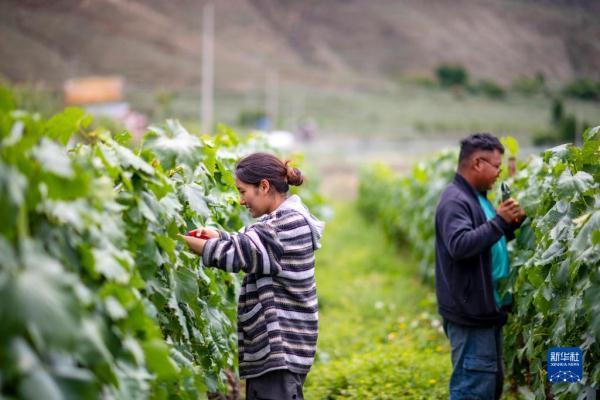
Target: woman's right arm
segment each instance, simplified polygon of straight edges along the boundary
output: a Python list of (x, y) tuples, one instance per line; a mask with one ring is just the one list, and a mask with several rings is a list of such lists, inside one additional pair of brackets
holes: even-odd
[(210, 239), (205, 242), (202, 257), (203, 265), (211, 267), (215, 267), (228, 272), (238, 272), (242, 270), (248, 273), (257, 273), (267, 275), (276, 275), (282, 270), (279, 261), (283, 253), (283, 247), (277, 236), (275, 228), (266, 222), (254, 225), (243, 233), (228, 234), (220, 231), (220, 239)]

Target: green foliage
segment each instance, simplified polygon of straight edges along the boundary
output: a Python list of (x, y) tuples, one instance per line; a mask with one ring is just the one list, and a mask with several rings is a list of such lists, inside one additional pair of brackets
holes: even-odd
[(506, 154), (506, 155), (515, 157), (518, 155), (519, 149), (519, 145), (517, 140), (512, 136), (505, 136), (500, 138), (501, 143), (504, 147)]
[[(449, 350), (440, 345), (432, 346), (433, 340), (423, 340), (419, 344), (416, 337), (406, 332), (400, 332), (404, 337), (397, 340), (393, 339), (388, 343), (376, 345), (372, 350), (352, 356), (348, 359), (337, 360), (330, 363), (327, 369), (323, 369), (318, 378), (318, 384), (310, 384), (310, 374), (307, 392), (316, 399), (380, 399), (384, 400), (405, 399), (437, 399), (448, 398), (447, 384), (449, 377)], [(426, 334), (432, 328), (422, 327), (414, 334), (419, 333), (424, 338), (432, 337)]]
[(499, 99), (504, 98), (506, 93), (504, 89), (498, 84), (490, 80), (481, 80), (475, 85), (474, 89), (476, 93), (480, 93), (490, 98), (495, 99)]
[(532, 141), (533, 145), (538, 146), (550, 146), (555, 145), (559, 142), (557, 134), (554, 130), (549, 130), (543, 129), (545, 130), (537, 130), (532, 137)]
[(563, 92), (568, 96), (585, 100), (597, 101), (600, 100), (600, 81), (589, 79), (581, 78), (575, 80), (563, 88)]
[(578, 141), (577, 134), (579, 132), (584, 131), (590, 127), (588, 123), (584, 121), (578, 121), (575, 115), (565, 112), (562, 100), (554, 97), (551, 108), (551, 121), (552, 129), (538, 130), (533, 137), (533, 143), (536, 145), (555, 145), (561, 143), (575, 143)]
[(546, 88), (545, 85), (545, 81), (543, 75), (539, 74), (533, 78), (525, 77), (520, 77), (516, 79), (512, 82), (512, 89), (516, 92), (529, 96), (544, 92)]
[(448, 343), (442, 331), (440, 318), (435, 312), (435, 299), (428, 286), (417, 283), (414, 277), (417, 265), (407, 249), (398, 249), (385, 236), (378, 226), (359, 215), (353, 203), (336, 207), (334, 220), (329, 221), (322, 248), (317, 254), (317, 284), (319, 295), (319, 320), (320, 328), (316, 363), (308, 376), (304, 392), (306, 399), (403, 399), (448, 398), (447, 384), (450, 372), (450, 361)]
[[(50, 89), (40, 84), (24, 83), (14, 83), (6, 86), (10, 87), (11, 96), (14, 100), (15, 106), (18, 109), (41, 114), (45, 118), (59, 112), (64, 106), (62, 95), (62, 91)], [(0, 86), (4, 84), (0, 82)], [(9, 90), (5, 88), (4, 90)]]
[(563, 103), (561, 99), (555, 97), (552, 101), (551, 112), (551, 122), (553, 126), (557, 126), (561, 123), (560, 122), (564, 117), (565, 113)]
[(458, 86), (465, 86), (468, 81), (468, 75), (466, 70), (463, 66), (457, 65), (446, 64), (442, 64), (436, 68), (436, 76), (440, 85), (445, 87)]
[(565, 142), (570, 143), (574, 142), (577, 132), (577, 121), (575, 115), (569, 114), (561, 118), (558, 124), (557, 133), (558, 133), (558, 137), (561, 142)]
[(0, 86), (0, 110), (4, 112), (6, 112), (14, 109), (15, 107), (15, 102), (12, 94), (9, 90), (9, 89), (2, 86)]
[(255, 109), (251, 110), (245, 109), (246, 110), (241, 110), (238, 116), (237, 121), (238, 125), (242, 127), (251, 127), (251, 128), (255, 127), (260, 119), (266, 117), (266, 111), (259, 109)]
[(397, 177), (387, 168), (380, 165), (362, 171), (359, 187), (358, 205), (361, 210), (369, 219), (379, 221), (388, 235), (400, 243), (409, 243), (416, 254), (416, 258), (420, 261), (420, 269), (423, 279), (427, 281), (433, 281), (433, 267), (435, 260), (435, 253), (431, 241), (435, 233), (433, 221), (436, 206), (442, 191), (454, 175), (458, 157), (457, 152), (449, 151), (441, 153), (435, 158), (426, 162), (422, 162), (414, 166), (409, 176), (405, 177)]
[[(127, 136), (112, 137), (104, 131), (88, 131), (90, 120), (80, 109), (68, 109), (46, 121), (38, 115), (12, 109), (14, 104), (9, 93), (0, 89), (0, 288), (0, 397), (43, 398), (197, 398), (223, 387), (224, 368), (236, 369), (235, 303), (239, 282), (235, 275), (205, 268), (177, 235), (202, 224), (237, 231), (249, 218), (239, 203), (232, 173), (237, 158), (262, 146), (260, 141), (243, 142), (230, 130), (222, 126), (215, 136), (193, 137), (175, 120), (153, 129), (136, 151), (120, 144)], [(64, 147), (75, 133), (87, 143)]]
[[(504, 290), (514, 292), (514, 313), (505, 329), (505, 354), (508, 375), (516, 384), (529, 386), (536, 398), (545, 398), (550, 391), (558, 398), (576, 398), (583, 385), (596, 386), (600, 383), (600, 302), (600, 177), (600, 126), (585, 132), (582, 148), (564, 144), (544, 152), (541, 157), (534, 157), (509, 182), (517, 199), (527, 212), (528, 218), (517, 234), (517, 240), (510, 243), (512, 273), (503, 285)], [(359, 199), (365, 213), (380, 221), (391, 218), (391, 222), (384, 222), (385, 231), (407, 239), (416, 249), (417, 254), (423, 261), (423, 273), (427, 278), (433, 275), (433, 258), (424, 248), (434, 249), (433, 216), (436, 203), (429, 200), (431, 195), (438, 198), (450, 171), (443, 162), (447, 156), (443, 154), (405, 178), (398, 178), (389, 173), (370, 173), (361, 179)], [(552, 346), (580, 346), (585, 354), (584, 379), (581, 384), (547, 386), (545, 372), (545, 353)], [(421, 220), (421, 216), (427, 216), (427, 221)], [(415, 229), (423, 231), (414, 234)]]
[[(600, 168), (598, 162), (600, 155), (600, 127), (584, 133), (586, 140), (581, 148), (564, 145), (545, 151), (541, 158), (534, 158), (526, 169), (517, 174), (510, 182), (519, 201), (525, 207), (528, 217), (511, 249), (512, 269), (505, 288), (514, 292), (515, 301), (514, 314), (506, 328), (511, 334), (506, 343), (508, 370), (520, 384), (525, 384), (527, 376), (536, 397), (544, 397), (546, 376), (542, 355), (552, 346), (579, 346), (585, 352), (584, 378), (582, 385), (597, 386), (600, 381), (600, 331), (598, 327), (599, 303), (591, 303), (599, 291), (598, 278), (600, 271), (600, 241), (594, 239), (600, 232)], [(581, 385), (554, 385), (551, 390), (561, 398), (575, 398), (581, 390)]]
[(403, 79), (408, 82), (427, 88), (432, 88), (437, 87), (438, 82), (433, 78), (429, 76), (425, 75), (412, 75), (405, 78)]
[(174, 103), (177, 98), (177, 94), (173, 90), (167, 89), (158, 89), (154, 94), (154, 102), (156, 105), (156, 109), (154, 115), (154, 117), (162, 120), (174, 114)]

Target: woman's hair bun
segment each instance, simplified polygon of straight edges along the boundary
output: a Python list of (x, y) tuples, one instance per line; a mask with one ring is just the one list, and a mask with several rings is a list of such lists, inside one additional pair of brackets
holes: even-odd
[(286, 176), (288, 184), (294, 186), (299, 186), (303, 184), (304, 178), (301, 171), (297, 168), (295, 168), (289, 165), (288, 166), (289, 162), (288, 160), (285, 164), (287, 171), (287, 176)]

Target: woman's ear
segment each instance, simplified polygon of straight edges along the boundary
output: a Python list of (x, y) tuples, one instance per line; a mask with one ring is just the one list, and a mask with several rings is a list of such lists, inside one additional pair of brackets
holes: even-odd
[(270, 188), (270, 182), (266, 179), (262, 179), (259, 184), (259, 190), (265, 194), (269, 192)]

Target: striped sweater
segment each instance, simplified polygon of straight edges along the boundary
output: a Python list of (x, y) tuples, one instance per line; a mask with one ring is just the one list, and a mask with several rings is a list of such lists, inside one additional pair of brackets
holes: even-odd
[(307, 374), (312, 366), (316, 349), (318, 326), (318, 307), (314, 273), (315, 261), (314, 253), (319, 247), (324, 224), (311, 215), (298, 196), (294, 195), (285, 200), (275, 211), (262, 217), (239, 233), (230, 234), (220, 231), (220, 238), (207, 240), (202, 257), (203, 265), (219, 268), (229, 272), (246, 271), (238, 302), (238, 324), (239, 370), (241, 378), (254, 378), (272, 370), (286, 369), (294, 373)]

